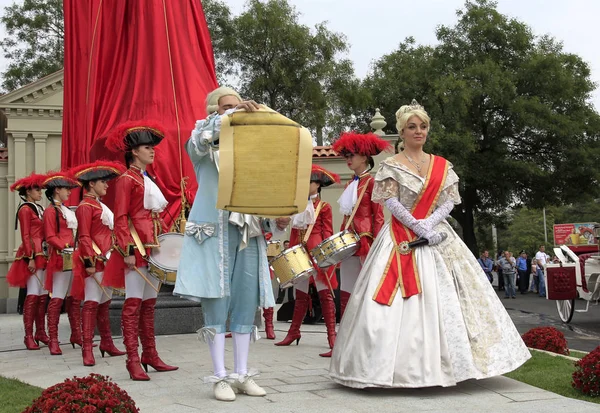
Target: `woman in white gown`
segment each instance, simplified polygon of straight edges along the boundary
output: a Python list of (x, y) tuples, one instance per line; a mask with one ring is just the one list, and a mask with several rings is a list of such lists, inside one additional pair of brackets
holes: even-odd
[[(423, 150), (429, 128), (430, 120), (423, 107), (413, 100), (412, 104), (401, 107), (396, 114), (398, 130), (404, 144), (404, 151), (382, 162), (377, 173), (372, 197), (374, 201), (384, 203), (392, 213), (392, 218), (380, 232), (367, 257), (341, 323), (330, 367), (330, 376), (336, 382), (349, 387), (400, 387), (413, 388), (435, 386), (450, 386), (467, 379), (480, 379), (503, 374), (517, 368), (530, 358), (530, 354), (510, 318), (475, 258), (446, 220), (455, 204), (459, 204), (458, 177), (449, 162), (440, 157), (426, 154)], [(426, 238), (430, 245), (409, 249), (407, 243), (418, 238)]]

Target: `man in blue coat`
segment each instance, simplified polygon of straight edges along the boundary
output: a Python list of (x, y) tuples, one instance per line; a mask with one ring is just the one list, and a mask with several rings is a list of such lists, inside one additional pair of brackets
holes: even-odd
[[(197, 122), (185, 147), (194, 167), (199, 188), (191, 209), (186, 228), (174, 294), (192, 300), (201, 301), (205, 325), (199, 332), (201, 338), (208, 343), (213, 363), (214, 375), (204, 380), (214, 384), (214, 393), (217, 400), (230, 401), (235, 399), (233, 388), (251, 396), (263, 396), (267, 393), (251, 378), (257, 373), (247, 369), (247, 361), (251, 339), (259, 338), (254, 319), (258, 307), (269, 308), (275, 305), (272, 289), (264, 233), (275, 231), (275, 222), (253, 216), (216, 209), (219, 173), (219, 139), (222, 116), (237, 110), (255, 111), (259, 106), (253, 101), (243, 101), (234, 89), (220, 87), (207, 96), (207, 118)], [(226, 322), (228, 317), (233, 338), (234, 372), (228, 375), (225, 368), (225, 344)]]

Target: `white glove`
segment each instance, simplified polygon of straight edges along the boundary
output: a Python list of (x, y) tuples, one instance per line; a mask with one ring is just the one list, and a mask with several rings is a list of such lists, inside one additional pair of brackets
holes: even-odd
[(385, 201), (386, 208), (387, 207), (395, 218), (414, 232), (420, 237), (424, 237), (426, 232), (424, 229), (414, 217), (404, 206), (397, 198), (390, 198)]
[(428, 240), (428, 244), (429, 246), (433, 246), (441, 243), (445, 239), (442, 235), (442, 233), (431, 230), (431, 231), (427, 232), (423, 238), (425, 238)]
[(418, 220), (419, 224), (422, 225), (423, 229), (427, 232), (431, 231), (433, 228), (447, 218), (454, 207), (453, 201), (449, 200), (444, 203), (437, 208), (428, 218), (422, 220)]

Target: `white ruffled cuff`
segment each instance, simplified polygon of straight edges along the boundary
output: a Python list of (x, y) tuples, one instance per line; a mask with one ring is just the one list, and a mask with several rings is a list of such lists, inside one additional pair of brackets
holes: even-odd
[(245, 375), (241, 375), (237, 373), (233, 373), (228, 376), (228, 377), (230, 381), (228, 382), (235, 382), (244, 383), (247, 379), (260, 376), (260, 372), (256, 369), (250, 369)]

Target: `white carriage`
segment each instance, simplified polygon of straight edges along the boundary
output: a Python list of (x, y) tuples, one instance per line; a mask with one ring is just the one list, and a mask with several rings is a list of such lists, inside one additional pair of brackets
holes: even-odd
[[(556, 301), (557, 308), (560, 319), (567, 324), (571, 321), (575, 311), (579, 312), (588, 312), (591, 301), (596, 306), (600, 298), (600, 252), (578, 255), (565, 245), (553, 249), (560, 262), (556, 264), (548, 264), (545, 269), (545, 278), (547, 299)], [(575, 310), (575, 301), (578, 297), (586, 301), (585, 309)], [(600, 227), (596, 227), (594, 231), (597, 238), (600, 234)]]

